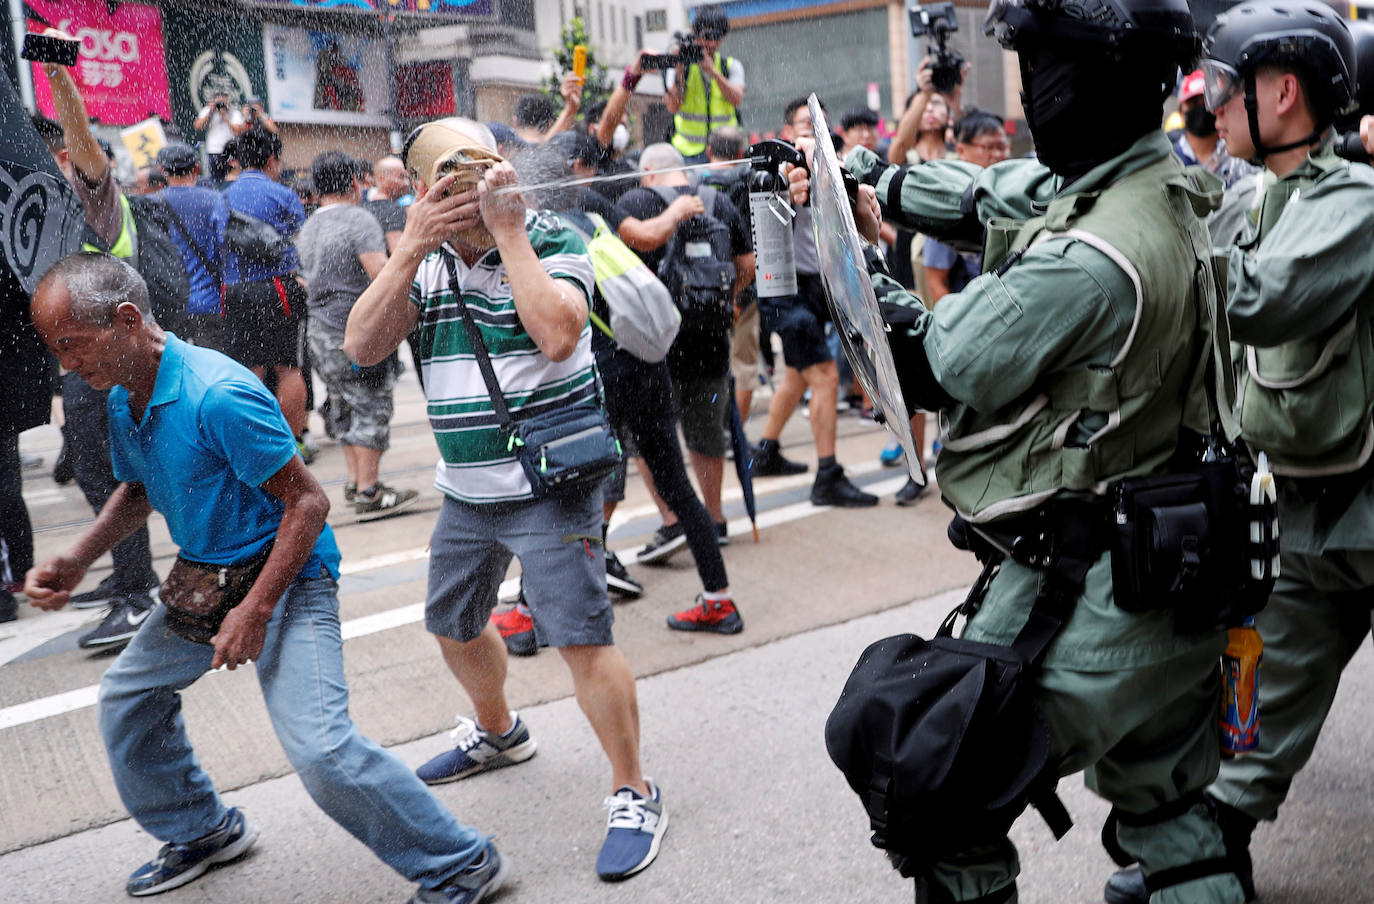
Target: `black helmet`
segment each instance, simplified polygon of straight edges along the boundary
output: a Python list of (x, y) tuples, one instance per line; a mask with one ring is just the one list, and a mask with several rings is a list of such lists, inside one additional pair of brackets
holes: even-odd
[(1356, 49), (1347, 23), (1331, 8), (1316, 0), (1251, 0), (1219, 15), (1205, 37), (1203, 69), (1206, 80), (1206, 102), (1209, 109), (1216, 109), (1242, 87), (1242, 82), (1261, 65), (1291, 66), (1311, 76), (1303, 81), (1318, 118), (1329, 119), (1349, 106), (1355, 98)]
[(1175, 64), (1186, 71), (1192, 68), (1198, 56), (1199, 42), (1195, 23), (1186, 0), (992, 0), (984, 29), (985, 33), (996, 38), (1004, 48), (1016, 51), (1032, 44), (1082, 45), (1117, 55), (1148, 59)]
[(1374, 23), (1362, 20), (1352, 20), (1348, 24), (1354, 44), (1356, 64), (1356, 95), (1354, 112), (1356, 116), (1374, 114)]

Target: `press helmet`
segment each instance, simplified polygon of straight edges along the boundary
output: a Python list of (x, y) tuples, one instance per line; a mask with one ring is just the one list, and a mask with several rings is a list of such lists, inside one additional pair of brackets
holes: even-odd
[[(1208, 109), (1216, 110), (1243, 90), (1251, 135), (1258, 157), (1315, 143), (1336, 117), (1355, 102), (1357, 65), (1355, 42), (1346, 23), (1333, 9), (1315, 0), (1253, 0), (1230, 9), (1219, 15), (1209, 30), (1204, 43), (1202, 67), (1206, 81), (1205, 100)], [(1259, 133), (1255, 79), (1256, 70), (1263, 66), (1277, 66), (1291, 69), (1299, 74), (1316, 123), (1314, 133), (1303, 140), (1276, 147), (1264, 146)]]

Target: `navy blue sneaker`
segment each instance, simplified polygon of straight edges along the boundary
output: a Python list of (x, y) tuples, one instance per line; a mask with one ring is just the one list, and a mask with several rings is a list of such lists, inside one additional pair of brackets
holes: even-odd
[(421, 889), (411, 900), (411, 904), (477, 904), (496, 892), (503, 886), (509, 871), (508, 861), (499, 854), (489, 840), (482, 854), (476, 861), (435, 889)]
[(528, 760), (536, 753), (536, 744), (518, 713), (513, 713), (513, 727), (503, 736), (484, 730), (473, 720), (458, 716), (458, 726), (449, 735), (458, 742), (454, 748), (431, 759), (416, 770), (417, 776), (427, 784), (439, 784), (459, 780), (478, 773), (516, 764)]
[(607, 834), (597, 860), (597, 873), (604, 881), (617, 881), (625, 879), (646, 868), (657, 856), (662, 838), (668, 825), (668, 814), (659, 789), (647, 776), (645, 780), (653, 796), (647, 799), (630, 787), (622, 787), (603, 803), (609, 810)]
[(238, 808), (230, 808), (214, 830), (190, 842), (164, 845), (155, 859), (136, 870), (130, 877), (126, 885), (126, 892), (132, 896), (148, 896), (164, 892), (186, 884), (201, 876), (213, 865), (229, 862), (244, 854), (258, 838), (258, 828), (247, 819)]

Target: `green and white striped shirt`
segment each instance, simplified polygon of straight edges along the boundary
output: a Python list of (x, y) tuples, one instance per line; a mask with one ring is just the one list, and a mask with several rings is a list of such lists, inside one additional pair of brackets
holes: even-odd
[[(471, 267), (449, 249), (430, 254), (420, 265), (409, 297), (420, 310), (420, 347), (429, 418), (442, 456), (436, 467), (436, 488), (464, 503), (482, 504), (533, 498), (530, 486), (501, 429), (451, 291), (444, 253), (453, 255), (462, 297), (482, 335), (500, 387), (513, 416), (556, 408), (598, 397), (589, 325), (584, 324), (574, 355), (557, 363), (541, 353), (519, 319), (511, 293), (509, 277), (497, 250), (492, 249)], [(589, 299), (594, 285), (593, 266), (580, 237), (550, 213), (528, 212), (526, 226), (532, 246), (546, 272), (556, 279), (565, 280)]]

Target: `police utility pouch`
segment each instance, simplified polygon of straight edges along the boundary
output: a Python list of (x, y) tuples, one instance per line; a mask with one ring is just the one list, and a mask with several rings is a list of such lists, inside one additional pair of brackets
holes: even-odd
[(1120, 481), (1112, 486), (1114, 527), (1112, 552), (1114, 604), (1131, 613), (1171, 608), (1179, 631), (1190, 632), (1232, 626), (1263, 608), (1275, 581), (1278, 551), (1277, 506), (1271, 497), (1250, 492), (1257, 471), (1249, 461), (1223, 447), (1211, 450), (1203, 461), (1188, 452), (1189, 443), (1184, 442), (1179, 463), (1172, 473)]
[(462, 296), (453, 259), (444, 251), (454, 302), (459, 309), (469, 341), (490, 396), (497, 419), (509, 437), (508, 449), (514, 453), (528, 479), (535, 498), (578, 493), (603, 480), (622, 461), (622, 450), (599, 403), (581, 402), (528, 415), (517, 420), (510, 413), (479, 330)]
[(185, 639), (199, 644), (210, 645), (228, 613), (244, 599), (256, 581), (266, 563), (271, 550), (271, 546), (251, 559), (234, 565), (220, 565), (195, 562), (179, 555), (160, 590), (160, 598), (165, 610), (165, 623), (170, 630)]

